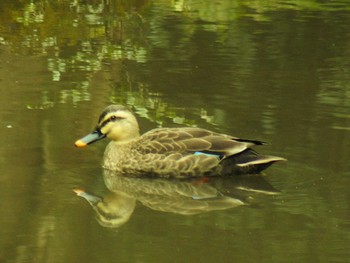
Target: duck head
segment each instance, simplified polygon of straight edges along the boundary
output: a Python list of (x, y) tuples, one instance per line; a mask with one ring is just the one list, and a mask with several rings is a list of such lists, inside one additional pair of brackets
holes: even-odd
[(92, 143), (107, 137), (116, 142), (122, 143), (133, 139), (140, 136), (138, 123), (135, 117), (132, 112), (125, 107), (120, 105), (110, 105), (104, 109), (99, 118), (97, 126), (93, 132), (80, 139), (75, 142), (75, 147), (84, 147)]

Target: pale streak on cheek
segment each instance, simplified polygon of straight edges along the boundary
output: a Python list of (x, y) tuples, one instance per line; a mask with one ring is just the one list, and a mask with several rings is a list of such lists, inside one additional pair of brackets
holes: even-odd
[(108, 130), (107, 126), (110, 126), (108, 125), (106, 125), (100, 129), (101, 133), (107, 135), (108, 131)]
[(114, 125), (113, 129), (110, 129), (106, 131), (109, 133), (106, 133), (107, 137), (111, 139), (116, 141), (125, 139), (122, 137), (125, 135), (123, 131), (123, 128), (118, 126)]
[(111, 121), (111, 122), (108, 123), (100, 129), (101, 133), (105, 134), (107, 137), (115, 141), (123, 139), (124, 131), (123, 133), (123, 128), (119, 126), (120, 125), (116, 122)]

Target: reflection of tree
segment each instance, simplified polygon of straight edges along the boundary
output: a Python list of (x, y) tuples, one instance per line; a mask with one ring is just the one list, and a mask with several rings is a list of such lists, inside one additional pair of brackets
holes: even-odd
[[(68, 88), (60, 90), (58, 98), (51, 90), (43, 90), (40, 105), (27, 105), (30, 109), (37, 108), (42, 109), (53, 107), (55, 103), (63, 103), (72, 101), (75, 105), (81, 101), (91, 101), (93, 95), (91, 77), (96, 73), (104, 70), (104, 65), (113, 61), (114, 65), (126, 61), (133, 61), (137, 63), (144, 63), (147, 59), (147, 48), (146, 25), (153, 23), (148, 22), (136, 11), (144, 6), (143, 2), (132, 3), (132, 1), (96, 1), (89, 4), (67, 1), (59, 2), (40, 2), (30, 3), (14, 10), (8, 9), (9, 19), (5, 24), (13, 23), (16, 27), (15, 34), (8, 35), (4, 34), (2, 41), (16, 52), (22, 54), (43, 55), (47, 56), (47, 68), (52, 76), (52, 81), (64, 83), (68, 82)], [(118, 91), (112, 94), (111, 100), (116, 102), (122, 100), (125, 104), (133, 105), (141, 116), (147, 117), (161, 125), (163, 116), (172, 120), (176, 123), (192, 125), (191, 121), (187, 121), (183, 114), (185, 110), (181, 108), (178, 116), (176, 107), (171, 108), (163, 101), (160, 93), (153, 93), (148, 89), (147, 84), (134, 80), (127, 69), (119, 65), (120, 78), (115, 85)], [(194, 112), (210, 123), (212, 119), (206, 114), (205, 110), (194, 108)], [(173, 54), (183, 61), (183, 57), (187, 52), (180, 54)], [(150, 42), (157, 46), (158, 40), (150, 38)], [(164, 40), (171, 36), (166, 32)], [(155, 33), (165, 33), (155, 29)], [(146, 112), (155, 112), (150, 114)], [(188, 42), (188, 38), (184, 43)]]
[[(14, 52), (22, 54), (43, 55), (47, 57), (48, 70), (52, 73), (52, 81), (64, 81), (67, 77), (75, 84), (72, 90), (62, 91), (61, 100), (66, 98), (68, 93), (74, 102), (90, 99), (88, 92), (89, 83), (87, 77), (93, 73), (102, 70), (103, 60), (118, 60), (127, 59), (142, 62), (145, 58), (145, 49), (139, 44), (140, 40), (138, 34), (130, 32), (143, 32), (139, 29), (143, 22), (138, 12), (125, 12), (129, 9), (134, 9), (137, 5), (132, 6), (132, 1), (123, 2), (117, 1), (91, 1), (91, 3), (84, 3), (68, 1), (38, 1), (16, 6), (12, 9), (6, 6), (5, 13), (1, 16), (3, 28), (0, 29), (3, 34), (1, 42), (11, 48)], [(73, 74), (78, 71), (87, 75)], [(142, 7), (141, 1), (137, 4)]]
[[(312, 1), (234, 1), (176, 1), (172, 2), (156, 1), (150, 6), (148, 1), (95, 1), (44, 1), (28, 2), (6, 1), (1, 4), (0, 43), (21, 54), (44, 55), (47, 60), (47, 70), (51, 73), (52, 81), (62, 83), (59, 95), (51, 90), (42, 91), (41, 105), (27, 105), (31, 108), (48, 108), (55, 104), (72, 101), (75, 106), (80, 102), (95, 100), (97, 85), (111, 87), (110, 101), (132, 105), (139, 114), (161, 125), (166, 121), (189, 125), (197, 125), (188, 112), (210, 123), (225, 124), (231, 121), (218, 107), (233, 93), (236, 101), (247, 101), (246, 94), (258, 94), (249, 98), (261, 113), (260, 120), (267, 134), (276, 133), (276, 118), (285, 119), (280, 109), (286, 102), (281, 100), (282, 95), (276, 86), (281, 76), (293, 79), (304, 74), (316, 63), (325, 68), (338, 62), (336, 58), (325, 62), (321, 54), (312, 53), (316, 44), (328, 48), (323, 36), (324, 28), (335, 26), (326, 19), (334, 11), (347, 9), (347, 5), (334, 5)], [(317, 87), (310, 87), (303, 99), (315, 103), (347, 105), (347, 91), (342, 95), (322, 83), (322, 90), (316, 91)], [(314, 13), (321, 25), (319, 30), (309, 28), (307, 23), (300, 23), (305, 10)], [(292, 23), (276, 20), (273, 11), (280, 11), (296, 20)], [(95, 84), (93, 78), (107, 68), (110, 72), (104, 83)], [(238, 104), (226, 102), (232, 112), (239, 111)], [(346, 78), (346, 74), (329, 72), (335, 79)], [(313, 41), (299, 41), (306, 38), (311, 29), (314, 36)], [(344, 47), (337, 47), (337, 57), (341, 57)], [(204, 86), (213, 88), (204, 92), (199, 91)], [(342, 127), (343, 123), (335, 123), (334, 127)], [(266, 83), (260, 83), (261, 78), (266, 79)], [(310, 72), (317, 78), (318, 72)], [(293, 87), (285, 89), (292, 93)], [(203, 107), (209, 99), (211, 104)], [(268, 26), (260, 21), (269, 21)], [(119, 72), (114, 75), (113, 67)], [(232, 83), (230, 87), (220, 87)], [(274, 96), (264, 96), (268, 92)], [(178, 101), (182, 101), (182, 106), (178, 106)], [(295, 111), (303, 109), (296, 106)], [(335, 86), (344, 86), (345, 82)], [(247, 120), (254, 116), (246, 116)], [(246, 22), (248, 16), (251, 22)], [(243, 121), (237, 120), (238, 125)]]

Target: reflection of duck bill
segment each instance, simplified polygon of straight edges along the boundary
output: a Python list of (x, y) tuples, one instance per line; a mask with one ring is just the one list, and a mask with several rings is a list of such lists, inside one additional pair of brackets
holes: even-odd
[(89, 202), (91, 206), (98, 206), (96, 205), (104, 200), (101, 197), (90, 194), (86, 192), (82, 189), (81, 188), (77, 188), (72, 190), (79, 196), (83, 198)]

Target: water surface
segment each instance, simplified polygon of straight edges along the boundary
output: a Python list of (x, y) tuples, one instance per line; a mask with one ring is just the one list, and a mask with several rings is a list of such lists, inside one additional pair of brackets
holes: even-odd
[[(0, 6), (0, 74), (1, 136), (0, 161), (3, 171), (0, 177), (1, 216), (0, 223), (0, 261), (11, 262), (212, 262), (219, 258), (226, 262), (347, 262), (350, 255), (349, 184), (350, 91), (349, 80), (350, 7), (347, 1), (271, 1), (267, 4), (257, 1), (114, 1), (1, 1)], [(219, 191), (227, 206), (186, 215), (178, 210), (169, 210), (170, 206), (188, 212), (173, 199), (135, 194), (131, 189), (139, 189), (139, 182), (118, 183), (134, 200), (126, 199), (134, 206), (128, 219), (116, 228), (100, 224), (93, 206), (74, 194), (73, 189), (83, 189), (96, 196), (105, 197), (111, 194), (106, 185), (100, 164), (106, 141), (92, 145), (82, 151), (73, 147), (74, 141), (92, 130), (102, 109), (110, 103), (126, 104), (135, 111), (143, 132), (156, 127), (198, 126), (241, 137), (269, 141), (267, 145), (257, 151), (287, 158), (289, 162), (275, 165), (267, 170), (263, 179), (244, 178), (244, 183), (238, 179), (200, 184), (202, 192), (187, 194), (186, 205), (204, 207)], [(192, 189), (195, 184), (143, 181), (140, 185), (153, 189), (184, 189)]]

